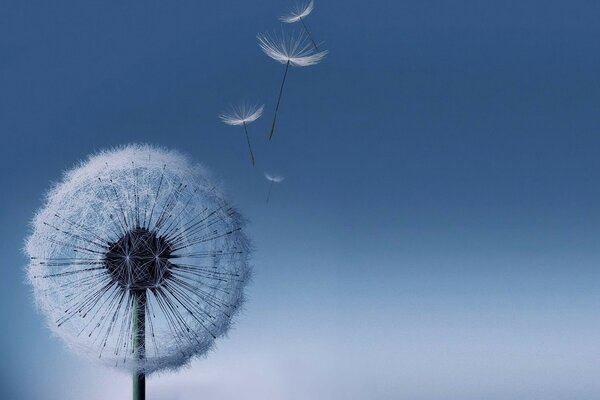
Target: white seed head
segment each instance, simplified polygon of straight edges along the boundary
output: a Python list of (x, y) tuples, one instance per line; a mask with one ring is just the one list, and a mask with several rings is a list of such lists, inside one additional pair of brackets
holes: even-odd
[(65, 174), (62, 181), (50, 190), (43, 206), (32, 220), (33, 231), (27, 240), (25, 250), (31, 259), (28, 268), (28, 278), (33, 288), (35, 299), (52, 330), (77, 352), (126, 370), (149, 374), (158, 370), (179, 368), (194, 357), (205, 355), (213, 346), (216, 338), (224, 335), (243, 302), (243, 293), (251, 274), (249, 263), (250, 243), (242, 230), (244, 221), (211, 181), (205, 169), (192, 163), (180, 153), (146, 145), (129, 145), (95, 154)]
[(243, 104), (236, 106), (231, 107), (227, 112), (222, 113), (219, 117), (225, 124), (230, 125), (238, 126), (239, 125), (248, 124), (258, 119), (262, 114), (264, 109), (264, 105), (250, 104), (243, 103)]
[(310, 1), (297, 4), (288, 14), (280, 17), (280, 20), (285, 23), (293, 23), (297, 22), (306, 17), (313, 11), (314, 5), (314, 1), (310, 0)]
[(283, 176), (267, 173), (265, 171), (264, 175), (266, 179), (272, 182), (278, 183), (281, 182), (285, 179)]
[(258, 34), (257, 38), (259, 45), (265, 54), (271, 58), (283, 64), (289, 63), (292, 66), (300, 67), (309, 66), (317, 64), (328, 54), (327, 50), (317, 52), (309, 38), (304, 32), (287, 35), (282, 32), (280, 35)]

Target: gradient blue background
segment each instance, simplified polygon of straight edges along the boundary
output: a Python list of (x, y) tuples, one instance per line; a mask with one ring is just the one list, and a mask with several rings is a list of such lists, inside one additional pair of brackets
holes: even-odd
[[(255, 247), (255, 276), (246, 310), (228, 338), (220, 341), (217, 350), (180, 373), (155, 376), (148, 381), (148, 399), (458, 399), (598, 399), (600, 395), (600, 256), (598, 249), (600, 151), (600, 3), (596, 1), (318, 1), (308, 21), (316, 37), (332, 52), (320, 66), (290, 70), (274, 141), (265, 140), (283, 67), (264, 56), (256, 44), (255, 33), (280, 29), (276, 18), (294, 3), (287, 1), (182, 1), (172, 2), (4, 1), (0, 8), (0, 239), (1, 262), (0, 295), (0, 394), (3, 399), (82, 399), (129, 398), (130, 377), (92, 364), (68, 352), (60, 340), (52, 337), (32, 305), (31, 290), (24, 282), (25, 258), (20, 251), (31, 218), (49, 184), (90, 152), (129, 142), (148, 142), (180, 149), (213, 170), (248, 220)], [(217, 113), (240, 98), (265, 102), (267, 115), (250, 127), (258, 165), (250, 167), (242, 131), (219, 123)], [(278, 171), (288, 178), (274, 189), (271, 204), (265, 205), (267, 184), (262, 171)]]

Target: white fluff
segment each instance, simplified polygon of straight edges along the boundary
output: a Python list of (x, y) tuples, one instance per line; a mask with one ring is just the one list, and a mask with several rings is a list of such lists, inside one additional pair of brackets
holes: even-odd
[(306, 34), (302, 33), (287, 35), (281, 32), (281, 35), (258, 34), (257, 38), (259, 45), (265, 54), (271, 58), (283, 64), (288, 64), (292, 66), (301, 67), (309, 66), (317, 64), (328, 54), (327, 50), (317, 52)]
[(240, 105), (231, 107), (229, 111), (222, 113), (219, 117), (225, 124), (230, 125), (237, 126), (241, 125), (248, 124), (257, 120), (262, 114), (264, 109), (264, 105), (248, 104), (245, 103)]
[[(32, 220), (33, 231), (26, 241), (26, 252), (31, 259), (28, 269), (28, 278), (33, 287), (36, 303), (47, 318), (48, 326), (76, 352), (126, 370), (149, 374), (156, 371), (177, 368), (189, 362), (191, 358), (204, 355), (213, 347), (215, 338), (225, 334), (244, 300), (243, 292), (251, 274), (249, 262), (250, 243), (242, 230), (244, 222), (211, 181), (205, 169), (192, 163), (178, 152), (145, 145), (129, 145), (95, 154), (65, 174), (62, 181), (50, 190), (43, 206)], [(173, 312), (159, 303), (160, 299), (148, 288), (144, 360), (132, 356), (137, 338), (132, 333), (132, 314), (127, 308), (131, 293), (115, 283), (103, 293), (98, 289), (111, 284), (111, 276), (106, 270), (105, 243), (114, 243), (125, 228), (143, 224), (155, 227), (159, 235), (173, 238), (173, 265), (197, 265), (196, 275), (185, 275), (186, 270), (173, 272), (185, 285), (181, 289), (189, 303), (176, 293), (164, 295), (173, 307)], [(192, 223), (204, 219), (197, 230), (189, 229)], [(169, 318), (182, 318), (178, 323), (169, 322)], [(117, 307), (119, 293), (125, 298)], [(99, 293), (90, 299), (91, 293)]]
[(280, 18), (281, 21), (285, 23), (293, 23), (297, 22), (306, 17), (313, 11), (314, 5), (314, 1), (310, 0), (309, 2), (305, 2), (300, 4), (297, 4), (294, 9), (291, 10), (288, 15), (282, 16)]
[(268, 173), (265, 172), (264, 175), (266, 179), (272, 182), (278, 183), (283, 181), (284, 179), (284, 177), (279, 175), (276, 175)]

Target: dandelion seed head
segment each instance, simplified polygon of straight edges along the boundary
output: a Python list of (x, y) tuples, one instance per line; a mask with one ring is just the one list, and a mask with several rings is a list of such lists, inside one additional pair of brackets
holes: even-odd
[(239, 125), (248, 124), (257, 120), (262, 114), (264, 109), (264, 105), (242, 103), (241, 105), (233, 106), (226, 112), (222, 113), (219, 117), (225, 124), (230, 125), (238, 126)]
[(286, 35), (282, 32), (281, 34), (258, 34), (257, 38), (259, 45), (265, 54), (271, 58), (283, 64), (289, 63), (291, 66), (302, 67), (318, 64), (328, 54), (327, 50), (317, 52), (314, 47), (308, 36), (304, 32)]
[(297, 4), (288, 14), (280, 17), (280, 20), (285, 23), (294, 23), (299, 21), (303, 18), (307, 17), (313, 10), (314, 6), (314, 1), (310, 0), (310, 1)]
[[(211, 181), (208, 172), (177, 152), (146, 145), (130, 145), (96, 154), (66, 173), (61, 181), (50, 190), (43, 206), (33, 218), (31, 235), (26, 240), (25, 251), (31, 259), (27, 271), (37, 305), (46, 317), (51, 330), (76, 352), (129, 371), (148, 374), (165, 369), (176, 369), (195, 357), (204, 355), (213, 347), (215, 339), (225, 334), (244, 300), (244, 289), (251, 275), (249, 263), (250, 243), (243, 232), (244, 220)], [(145, 319), (144, 337), (136, 336), (132, 309), (140, 306)], [(143, 358), (135, 357), (140, 347), (139, 343), (144, 343)]]

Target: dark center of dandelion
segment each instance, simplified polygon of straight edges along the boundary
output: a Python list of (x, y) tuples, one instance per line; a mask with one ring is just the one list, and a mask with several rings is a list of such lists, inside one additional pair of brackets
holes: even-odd
[(104, 261), (106, 267), (114, 281), (123, 287), (132, 290), (141, 290), (154, 287), (161, 284), (168, 277), (171, 264), (169, 260), (172, 250), (168, 241), (145, 228), (138, 227), (132, 229), (115, 242), (110, 244), (109, 249), (105, 254)]

